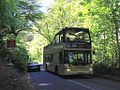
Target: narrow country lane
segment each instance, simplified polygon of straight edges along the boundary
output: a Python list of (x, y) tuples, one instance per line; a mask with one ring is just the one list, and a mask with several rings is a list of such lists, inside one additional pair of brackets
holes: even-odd
[(32, 81), (33, 85), (35, 89), (36, 90), (120, 90), (120, 82), (110, 81), (112, 80), (107, 80), (99, 78), (84, 78), (86, 77), (82, 78), (84, 77), (74, 78), (75, 77), (69, 78), (63, 78), (59, 76), (57, 76), (51, 73), (44, 71), (40, 71), (42, 72), (33, 72), (29, 73), (29, 77)]

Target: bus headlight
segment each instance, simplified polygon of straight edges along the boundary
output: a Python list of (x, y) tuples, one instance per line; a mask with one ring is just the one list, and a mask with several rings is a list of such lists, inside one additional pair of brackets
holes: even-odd
[(94, 69), (90, 68), (90, 72), (91, 71)]
[(66, 69), (67, 72), (71, 71), (71, 69)]

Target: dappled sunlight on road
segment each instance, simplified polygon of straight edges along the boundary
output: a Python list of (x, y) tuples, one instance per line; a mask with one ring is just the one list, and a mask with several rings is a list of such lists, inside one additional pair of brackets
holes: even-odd
[(38, 86), (45, 86), (54, 85), (51, 83), (42, 83), (38, 84)]

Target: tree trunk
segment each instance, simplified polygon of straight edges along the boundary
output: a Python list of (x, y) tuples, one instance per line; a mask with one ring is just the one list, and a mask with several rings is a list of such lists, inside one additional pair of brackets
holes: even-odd
[(120, 74), (120, 48), (118, 36), (119, 37), (118, 35), (119, 31), (119, 25), (117, 17), (120, 17), (116, 14), (118, 10), (119, 5), (118, 7), (118, 1), (116, 0), (115, 4), (115, 8), (113, 9), (112, 7), (112, 12), (113, 20), (116, 32), (116, 40), (118, 51), (118, 58), (117, 62), (118, 60), (118, 64), (119, 76)]

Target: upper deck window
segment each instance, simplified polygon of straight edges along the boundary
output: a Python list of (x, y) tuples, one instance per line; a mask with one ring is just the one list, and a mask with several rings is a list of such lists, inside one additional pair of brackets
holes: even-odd
[(52, 44), (56, 44), (60, 42), (59, 35), (55, 36), (55, 37), (52, 42)]
[(66, 41), (71, 42), (91, 42), (90, 36), (89, 29), (81, 28), (64, 28), (56, 34), (52, 42), (52, 44), (55, 44), (63, 42), (68, 42)]
[(71, 41), (84, 42), (90, 42), (90, 40), (89, 33), (82, 30), (80, 31), (73, 30), (70, 30), (66, 31), (65, 37), (65, 41)]

